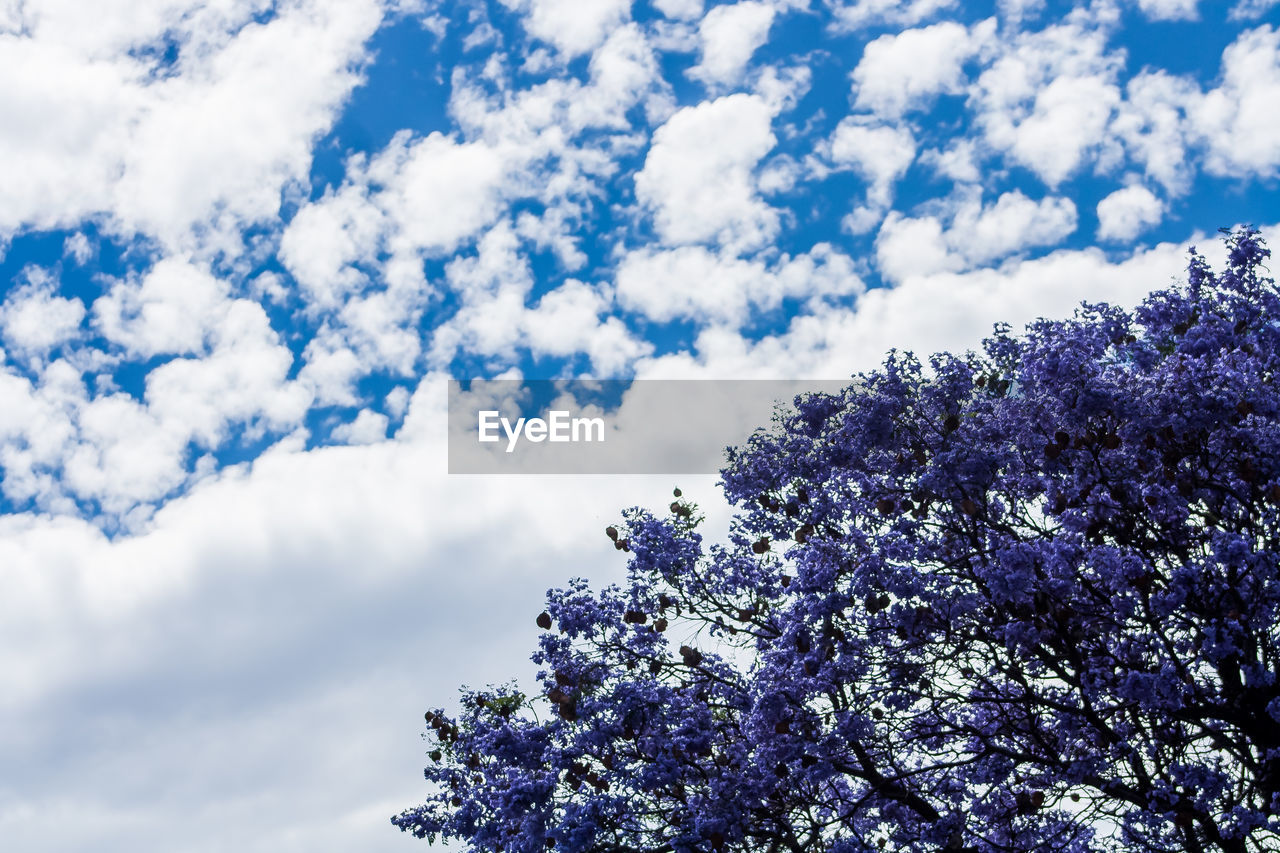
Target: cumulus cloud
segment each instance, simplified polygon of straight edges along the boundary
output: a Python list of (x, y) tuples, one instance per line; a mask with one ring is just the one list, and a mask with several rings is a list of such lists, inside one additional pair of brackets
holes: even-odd
[(57, 283), (51, 276), (41, 270), (31, 270), (27, 276), (28, 282), (9, 292), (0, 309), (0, 330), (7, 348), (21, 352), (36, 354), (44, 353), (76, 336), (86, 314), (85, 306), (79, 299), (60, 296), (56, 292)]
[(1198, 18), (1198, 0), (1138, 0), (1138, 6), (1147, 17), (1153, 20), (1194, 20)]
[(1180, 194), (1185, 192), (1195, 171), (1195, 163), (1187, 148), (1192, 142), (1192, 133), (1186, 118), (1186, 112), (1197, 100), (1200, 94), (1199, 89), (1193, 81), (1158, 71), (1137, 74), (1126, 86), (1126, 96), (1113, 121), (1112, 129), (1124, 143), (1133, 159), (1143, 166), (1146, 176), (1158, 183), (1170, 194)]
[(906, 217), (894, 212), (886, 219), (876, 238), (876, 259), (882, 274), (894, 281), (945, 271), (957, 271), (988, 263), (1026, 249), (1056, 244), (1076, 229), (1077, 211), (1074, 203), (1066, 197), (1046, 197), (1036, 202), (1016, 190), (1001, 195), (994, 203), (984, 206), (976, 195), (964, 199), (946, 214), (947, 226), (938, 216)]
[(703, 13), (704, 0), (654, 0), (654, 6), (667, 17), (680, 20), (686, 20), (696, 18)]
[(970, 29), (953, 22), (944, 22), (921, 28), (880, 36), (868, 44), (852, 74), (855, 107), (871, 111), (888, 119), (895, 119), (910, 109), (927, 106), (938, 94), (956, 94), (962, 92), (965, 84), (963, 65), (994, 37), (995, 21), (991, 18)]
[(703, 17), (699, 28), (701, 61), (689, 71), (690, 76), (709, 83), (726, 85), (739, 82), (754, 52), (766, 42), (776, 11), (772, 4), (755, 0), (742, 0), (733, 4), (716, 6)]
[[(94, 504), (107, 524), (123, 523), (138, 508), (165, 499), (194, 476), (192, 448), (216, 449), (229, 440), (234, 426), (245, 437), (296, 428), (312, 403), (312, 391), (289, 378), (294, 359), (257, 302), (230, 296), (226, 282), (185, 258), (164, 258), (145, 273), (115, 281), (87, 312), (80, 301), (55, 296), (47, 280), (17, 291), (3, 307), (3, 327), (10, 345), (42, 352), (74, 336), (85, 318), (111, 347), (107, 354), (75, 351), (46, 365), (34, 362), (34, 375), (27, 378), (6, 365), (0, 385), (0, 405), (17, 415), (0, 426), (0, 463), (5, 469), (4, 494), (12, 500), (59, 512), (73, 510), (77, 502)], [(86, 382), (86, 366), (109, 380), (115, 351), (123, 358), (165, 360), (146, 373), (141, 388), (126, 393), (107, 381), (91, 389)]]
[(1164, 204), (1148, 189), (1140, 185), (1134, 185), (1112, 192), (1097, 204), (1098, 228), (1098, 237), (1105, 240), (1120, 241), (1130, 241), (1143, 231), (1161, 221), (1164, 214)]
[(594, 375), (603, 377), (624, 375), (631, 362), (652, 350), (652, 345), (638, 340), (619, 318), (610, 316), (613, 306), (609, 291), (572, 279), (541, 296), (534, 305), (529, 303), (534, 278), (512, 227), (501, 222), (484, 236), (474, 257), (457, 259), (448, 265), (447, 278), (462, 304), (456, 313), (433, 331), (429, 361), (443, 370), (460, 350), (510, 361), (521, 348), (535, 356), (571, 357), (579, 352), (587, 355)]
[(1244, 20), (1254, 20), (1261, 17), (1269, 11), (1271, 7), (1275, 6), (1280, 0), (1239, 0), (1231, 9), (1228, 15), (1228, 19), (1233, 21)]
[(738, 327), (749, 323), (753, 316), (779, 308), (784, 299), (812, 300), (811, 309), (827, 297), (851, 297), (865, 289), (861, 278), (855, 273), (851, 259), (824, 243), (794, 258), (784, 255), (773, 264), (715, 253), (702, 246), (689, 246), (663, 251), (638, 250), (625, 257), (616, 272), (619, 305), (660, 323), (681, 318), (700, 324), (720, 324)]
[[(358, 81), (366, 42), (383, 17), (378, 0), (300, 0), (257, 22), (267, 9), (249, 0), (211, 5), (184, 0), (155, 4), (111, 2), (87, 16), (73, 3), (55, 2), (21, 7), (21, 27), (0, 33), (0, 109), (7, 117), (0, 131), (0, 236), (26, 226), (49, 228), (74, 225), (85, 217), (102, 213), (120, 233), (150, 235), (172, 248), (227, 248), (237, 241), (239, 227), (271, 221), (279, 212), (283, 187), (307, 177), (312, 139), (330, 126), (338, 109)], [(178, 57), (170, 69), (159, 65), (167, 38), (176, 44)], [(214, 231), (200, 238), (196, 226)]]
[[(632, 146), (631, 109), (658, 95), (658, 71), (652, 48), (636, 24), (616, 28), (590, 57), (588, 81), (554, 79), (509, 96), (496, 96), (456, 73), (450, 107), (461, 128), (460, 135), (399, 133), (375, 156), (349, 159), (343, 186), (302, 207), (283, 233), (280, 257), (305, 295), (309, 310), (324, 318), (321, 330), (307, 346), (302, 374), (323, 401), (352, 403), (354, 382), (375, 369), (409, 377), (422, 356), (435, 366), (465, 350), (501, 360), (530, 349), (524, 317), (531, 288), (521, 242), (552, 249), (568, 269), (583, 263), (576, 226), (585, 204), (600, 193), (599, 183), (611, 176), (616, 141)], [(636, 344), (617, 327), (589, 339), (600, 369), (614, 370), (632, 354)], [(419, 326), (424, 309), (443, 286), (463, 297), (454, 317), (436, 324), (424, 354)], [(476, 255), (451, 260), (444, 281), (427, 283), (422, 262), (455, 254), (474, 246)], [(511, 202), (530, 198), (545, 206), (541, 214), (521, 213), (513, 224), (504, 217)]]
[(777, 143), (771, 128), (773, 113), (761, 97), (739, 93), (681, 109), (656, 131), (643, 167), (635, 176), (636, 197), (653, 211), (655, 227), (661, 240), (669, 245), (716, 242), (739, 246), (758, 246), (778, 231), (778, 214), (758, 196), (754, 174), (755, 167)]
[(594, 0), (590, 3), (582, 3), (577, 0), (500, 0), (504, 5), (525, 14), (525, 26), (530, 35), (554, 45), (567, 56), (572, 57), (588, 52), (602, 43), (612, 30), (627, 20), (630, 10), (630, 0)]
[[(894, 185), (907, 171), (916, 158), (916, 144), (910, 129), (904, 126), (868, 125), (855, 116), (840, 121), (829, 143), (828, 152), (832, 162), (838, 167), (852, 168), (868, 183), (866, 212), (860, 219), (878, 219), (892, 202)], [(859, 234), (865, 229), (855, 224), (853, 230)]]
[[(532, 621), (546, 588), (570, 574), (601, 580), (617, 577), (625, 565), (600, 532), (620, 507), (637, 501), (658, 507), (670, 500), (670, 478), (604, 478), (559, 485), (542, 478), (450, 478), (444, 475), (443, 390), (435, 377), (415, 394), (414, 438), (306, 452), (296, 445), (275, 447), (250, 470), (231, 469), (209, 478), (190, 496), (170, 503), (137, 535), (112, 541), (84, 522), (21, 516), (4, 517), (0, 548), (7, 583), (0, 604), (0, 674), (8, 688), (0, 708), (0, 753), (7, 768), (0, 834), (22, 851), (160, 851), (179, 838), (191, 853), (215, 853), (228, 847), (255, 853), (288, 849), (390, 851), (415, 842), (397, 835), (386, 818), (422, 797), (421, 712), (466, 681), (501, 682), (527, 653)], [(680, 482), (719, 521), (725, 518), (707, 476)], [(432, 658), (426, 670), (407, 662)]]
[(942, 11), (950, 9), (956, 5), (955, 0), (851, 0), (824, 0), (831, 8), (836, 27), (844, 31), (857, 30), (876, 25), (912, 26), (932, 18)]
[(703, 330), (691, 351), (660, 356), (637, 365), (643, 375), (695, 377), (830, 378), (879, 367), (889, 349), (914, 352), (922, 357), (940, 351), (960, 352), (977, 346), (997, 322), (1008, 322), (1017, 328), (1040, 317), (1067, 317), (1083, 300), (1131, 306), (1185, 265), (1185, 244), (1163, 243), (1112, 263), (1101, 250), (1059, 250), (1038, 258), (962, 272), (937, 269), (908, 277), (895, 287), (869, 289), (854, 306), (794, 317), (786, 332), (754, 339), (722, 326)]
[(171, 257), (159, 260), (143, 274), (115, 282), (105, 294), (93, 303), (93, 323), (107, 340), (125, 349), (128, 354), (145, 359), (158, 355), (200, 353), (228, 305), (227, 298), (229, 291), (227, 283), (186, 259)]
[(1106, 30), (1076, 19), (1032, 33), (1019, 33), (979, 77), (971, 93), (985, 143), (1039, 176), (1052, 189), (1082, 168), (1092, 154), (1106, 142), (1109, 122), (1122, 97), (1115, 81), (1123, 62), (1120, 54), (1107, 48)]
[(331, 437), (348, 445), (358, 445), (373, 444), (385, 440), (389, 422), (388, 415), (369, 409), (362, 409), (353, 421), (339, 425), (332, 430)]
[(1190, 122), (1207, 147), (1206, 169), (1215, 174), (1226, 175), (1254, 174), (1262, 177), (1274, 177), (1280, 164), (1280, 117), (1272, 105), (1280, 101), (1280, 32), (1268, 25), (1241, 34), (1223, 53), (1221, 85), (1209, 91), (1190, 111)]

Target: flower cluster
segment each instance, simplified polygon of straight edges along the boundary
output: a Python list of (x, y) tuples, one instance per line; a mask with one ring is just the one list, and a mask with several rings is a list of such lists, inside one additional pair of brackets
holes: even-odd
[(536, 661), (543, 669), (536, 700), (509, 687), (467, 694), (458, 718), (433, 711), (432, 797), (393, 822), (420, 837), (459, 839), (475, 851), (909, 851), (1260, 851), (1280, 848), (1280, 293), (1263, 266), (1269, 254), (1254, 230), (1227, 234), (1227, 266), (1215, 273), (1193, 249), (1187, 286), (1154, 293), (1134, 312), (1087, 304), (1070, 321), (1034, 323), (1019, 337), (1000, 327), (979, 353), (935, 356), (927, 365), (897, 352), (839, 395), (801, 398), (795, 415), (730, 454), (722, 485), (738, 509), (727, 547), (704, 547), (693, 507), (678, 497), (666, 519), (633, 509), (610, 535), (631, 554), (627, 584), (594, 594), (581, 581), (549, 594)]

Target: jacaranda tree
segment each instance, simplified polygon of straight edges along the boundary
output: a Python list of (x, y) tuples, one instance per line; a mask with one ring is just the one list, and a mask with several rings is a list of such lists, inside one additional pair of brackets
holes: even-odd
[(459, 839), (475, 851), (831, 851), (1278, 851), (1280, 842), (1280, 294), (1263, 265), (1269, 254), (1255, 231), (1228, 234), (1226, 267), (1216, 273), (1193, 250), (1186, 285), (1154, 293), (1134, 312), (1087, 304), (1070, 321), (1032, 323), (1021, 336), (999, 327), (980, 353), (936, 356), (925, 366), (897, 353), (840, 395), (804, 397), (795, 412), (729, 455), (722, 485), (739, 510), (726, 547), (704, 547), (695, 508), (678, 496), (665, 518), (634, 509), (609, 534), (630, 559), (627, 584), (593, 593), (580, 580), (549, 594), (535, 663), (544, 669), (537, 697), (511, 686), (464, 692), (459, 714), (431, 711), (429, 801), (392, 819), (400, 828), (429, 839)]

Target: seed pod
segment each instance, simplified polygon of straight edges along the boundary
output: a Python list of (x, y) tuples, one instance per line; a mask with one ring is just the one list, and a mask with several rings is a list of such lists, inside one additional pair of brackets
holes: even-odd
[(538, 627), (544, 630), (549, 630), (552, 626), (552, 619), (548, 612), (543, 611), (537, 618), (536, 622)]
[(686, 645), (682, 645), (679, 650), (683, 660), (686, 665), (692, 667), (698, 666), (703, 660), (703, 655), (698, 650)]
[(612, 540), (616, 541), (619, 535), (616, 527), (612, 526), (608, 526), (605, 531), (607, 536)]

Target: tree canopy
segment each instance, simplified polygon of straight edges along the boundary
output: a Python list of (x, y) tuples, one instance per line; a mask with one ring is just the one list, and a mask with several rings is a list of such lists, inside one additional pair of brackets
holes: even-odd
[(1034, 322), (1019, 336), (1000, 326), (979, 352), (936, 355), (927, 364), (898, 352), (836, 396), (813, 395), (729, 456), (722, 483), (737, 511), (726, 547), (704, 545), (697, 508), (678, 495), (666, 514), (631, 509), (609, 534), (629, 557), (627, 583), (594, 592), (580, 579), (549, 593), (534, 661), (542, 668), (538, 696), (526, 696), (513, 685), (464, 692), (460, 712), (431, 711), (428, 801), (392, 819), (399, 828), (429, 839), (461, 839), (468, 850), (657, 853), (695, 851), (1276, 851), (1280, 841), (1280, 295), (1264, 264), (1270, 254), (1253, 229), (1226, 234), (1227, 260), (1216, 273), (1193, 248), (1185, 284), (1154, 292), (1135, 311), (1085, 304), (1071, 320)]

